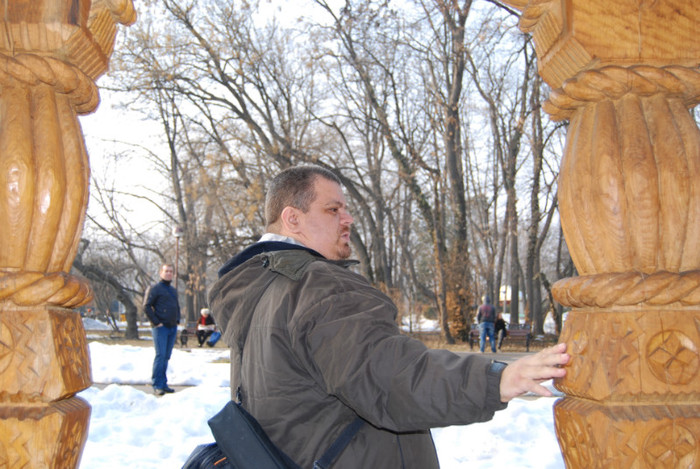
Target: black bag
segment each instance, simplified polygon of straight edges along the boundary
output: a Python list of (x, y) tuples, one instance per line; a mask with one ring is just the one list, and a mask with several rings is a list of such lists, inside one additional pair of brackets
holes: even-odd
[[(216, 442), (208, 445), (199, 445), (192, 453), (182, 469), (301, 469), (291, 458), (274, 445), (255, 418), (251, 415), (239, 404), (230, 400), (222, 410), (208, 421)], [(364, 424), (364, 420), (358, 417), (349, 424), (320, 458), (314, 462), (314, 469), (328, 469)]]
[(296, 463), (274, 445), (255, 418), (248, 413), (241, 405), (233, 401), (229, 401), (222, 410), (208, 421), (210, 427), (217, 443), (222, 452), (227, 455), (232, 465), (236, 469), (300, 469)]
[(235, 469), (230, 465), (227, 457), (220, 449), (216, 443), (198, 445), (188, 458), (183, 467), (183, 469)]
[[(214, 454), (213, 446), (226, 456), (226, 461), (231, 469), (301, 469), (293, 460), (274, 445), (255, 418), (251, 415), (238, 403), (234, 401), (229, 401), (222, 410), (208, 421), (216, 442), (204, 449)], [(357, 416), (341, 433), (326, 451), (313, 465), (313, 469), (325, 469), (329, 468), (364, 424), (364, 420)], [(193, 460), (190, 466), (185, 465), (182, 469), (218, 469), (222, 466), (210, 465), (202, 465), (209, 454), (205, 451), (200, 451), (201, 458), (197, 458), (193, 451), (187, 461)], [(236, 395), (239, 403), (241, 399), (241, 387), (239, 382)], [(238, 359), (242, 360), (244, 346), (241, 346)], [(197, 446), (195, 453), (201, 447)]]

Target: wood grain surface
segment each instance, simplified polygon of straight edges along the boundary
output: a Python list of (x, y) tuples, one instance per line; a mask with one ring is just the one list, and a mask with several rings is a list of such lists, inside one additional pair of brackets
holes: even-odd
[(90, 302), (93, 293), (88, 282), (69, 273), (78, 248), (88, 199), (89, 161), (77, 115), (94, 111), (100, 101), (95, 81), (106, 70), (113, 48), (118, 24), (129, 24), (136, 20), (132, 0), (8, 0), (0, 4), (0, 13), (4, 19), (0, 26), (0, 225), (0, 467), (74, 468), (78, 466), (89, 426), (90, 406), (74, 395), (91, 385), (90, 365), (86, 339), (79, 313), (69, 309)]

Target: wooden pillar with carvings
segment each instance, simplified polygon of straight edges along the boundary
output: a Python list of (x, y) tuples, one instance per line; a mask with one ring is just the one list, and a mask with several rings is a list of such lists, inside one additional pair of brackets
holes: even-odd
[(69, 309), (89, 302), (92, 296), (89, 284), (69, 273), (79, 243), (88, 198), (89, 164), (77, 115), (93, 112), (99, 101), (95, 80), (106, 71), (113, 48), (117, 23), (129, 24), (136, 20), (132, 0), (7, 0), (0, 4), (3, 21), (0, 25), (0, 467), (19, 468), (77, 468), (87, 435), (90, 405), (74, 395), (92, 384), (86, 337), (79, 313)]
[(522, 11), (520, 29), (533, 34), (542, 78), (554, 89), (544, 107), (554, 120), (569, 119), (570, 124), (560, 172), (559, 195), (561, 221), (569, 249), (580, 276), (555, 283), (555, 299), (571, 308), (561, 336), (572, 354), (567, 376), (554, 384), (568, 396), (555, 404), (555, 426), (566, 465), (570, 468), (700, 468), (700, 160), (700, 132), (689, 110), (700, 101), (700, 2), (688, 0), (511, 0), (506, 2)]

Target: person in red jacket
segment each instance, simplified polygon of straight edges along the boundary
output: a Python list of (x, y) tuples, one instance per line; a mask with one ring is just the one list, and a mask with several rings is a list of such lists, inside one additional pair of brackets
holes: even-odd
[(210, 314), (210, 310), (207, 308), (202, 308), (200, 312), (200, 317), (197, 324), (197, 329), (196, 333), (199, 346), (200, 348), (208, 338), (213, 334), (216, 329), (214, 318)]

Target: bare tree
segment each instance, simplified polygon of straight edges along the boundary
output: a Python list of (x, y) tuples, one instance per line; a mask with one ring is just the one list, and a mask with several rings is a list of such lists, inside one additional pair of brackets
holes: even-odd
[[(462, 337), (472, 318), (475, 297), (487, 292), (497, 299), (501, 283), (509, 283), (515, 299), (524, 287), (529, 309), (535, 315), (541, 306), (539, 275), (551, 268), (540, 264), (550, 228), (557, 220), (553, 196), (557, 188), (551, 172), (543, 179), (550, 128), (540, 122), (532, 48), (522, 35), (513, 33), (517, 17), (507, 8), (470, 1), (414, 0), (419, 8), (395, 10), (390, 2), (349, 1), (338, 10), (324, 0), (310, 2), (326, 15), (289, 25), (257, 14), (255, 2), (241, 4), (232, 0), (156, 0), (140, 5), (149, 12), (129, 32), (114, 58), (108, 86), (123, 97), (125, 104), (160, 125), (159, 145), (133, 145), (128, 152), (155, 167), (164, 180), (138, 194), (96, 186), (105, 201), (103, 214), (90, 220), (120, 243), (132, 263), (143, 253), (172, 261), (175, 241), (170, 234), (173, 225), (183, 227), (181, 270), (185, 308), (191, 320), (204, 302), (207, 285), (219, 265), (239, 250), (258, 239), (264, 224), (262, 205), (266, 181), (279, 170), (298, 163), (313, 162), (336, 171), (344, 185), (356, 218), (351, 239), (365, 276), (409, 310), (429, 309), (408, 303), (422, 302), (437, 310), (446, 342)], [(148, 228), (129, 226), (118, 206), (110, 207), (109, 197), (120, 195), (149, 202), (160, 214)], [(511, 322), (520, 322), (516, 300), (511, 308)], [(518, 200), (530, 202), (527, 211), (518, 206)], [(147, 267), (141, 267), (141, 278), (149, 277)], [(519, 247), (527, 252), (521, 261)]]
[[(113, 255), (121, 249), (103, 243), (94, 250), (90, 241), (83, 239), (72, 267), (92, 282), (99, 309), (110, 316), (113, 301), (117, 301), (124, 306), (127, 325), (125, 332), (125, 339), (138, 339), (138, 306), (141, 302), (143, 289), (136, 279), (139, 275), (138, 270), (131, 262), (126, 262), (118, 256)], [(110, 323), (117, 331), (116, 318), (112, 317)]]
[[(338, 57), (354, 71), (366, 100), (374, 113), (375, 121), (391, 156), (398, 166), (398, 175), (409, 190), (432, 241), (435, 272), (435, 292), (444, 338), (449, 344), (454, 342), (449, 323), (448, 290), (456, 286), (449, 284), (447, 270), (449, 263), (444, 221), (445, 209), (441, 202), (440, 175), (437, 166), (427, 164), (421, 156), (421, 149), (402, 119), (403, 113), (398, 95), (399, 89), (393, 64), (383, 61), (381, 53), (396, 47), (397, 39), (377, 41), (378, 36), (369, 32), (371, 25), (383, 24), (378, 17), (388, 12), (373, 6), (371, 2), (359, 2), (345, 7), (338, 14), (323, 0), (317, 0), (318, 4), (324, 8), (332, 18), (339, 47)], [(422, 186), (421, 181), (428, 182), (428, 191)], [(371, 42), (370, 35), (374, 38)]]
[[(467, 54), (469, 70), (473, 85), (487, 105), (495, 165), (500, 169), (500, 180), (506, 195), (505, 216), (502, 230), (499, 235), (502, 236), (495, 286), (501, 285), (500, 273), (505, 260), (506, 246), (508, 250), (508, 282), (510, 286), (510, 324), (519, 324), (520, 265), (518, 244), (517, 175), (521, 159), (521, 145), (529, 112), (528, 97), (534, 72), (534, 51), (529, 47), (527, 38), (521, 35), (522, 41), (520, 48), (504, 56), (493, 50), (480, 56), (482, 66), (478, 65), (475, 56), (471, 51)], [(514, 75), (510, 69), (521, 65), (516, 75), (517, 85), (514, 89), (510, 81)], [(493, 186), (495, 191), (500, 190), (497, 186)]]
[[(531, 128), (529, 145), (532, 158), (532, 181), (530, 195), (530, 223), (528, 227), (526, 265), (524, 280), (527, 293), (527, 302), (532, 320), (532, 329), (535, 334), (544, 334), (544, 320), (548, 311), (552, 312), (556, 321), (556, 313), (549, 283), (542, 264), (542, 249), (546, 240), (550, 233), (550, 229), (557, 213), (556, 182), (553, 171), (547, 171), (545, 148), (549, 140), (562, 131), (563, 124), (544, 126), (540, 104), (542, 84), (541, 78), (537, 77), (533, 83), (532, 92), (530, 96), (532, 112), (530, 118)], [(544, 210), (541, 209), (541, 200), (547, 204)], [(546, 302), (542, 297), (542, 291), (546, 292)], [(547, 310), (543, 309), (546, 303)]]

